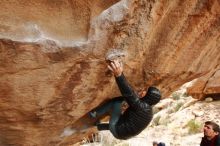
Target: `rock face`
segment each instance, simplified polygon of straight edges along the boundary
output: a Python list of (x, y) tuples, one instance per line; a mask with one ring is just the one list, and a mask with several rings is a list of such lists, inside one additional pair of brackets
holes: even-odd
[(216, 70), (218, 71), (213, 71), (209, 72), (207, 75), (201, 77), (197, 80), (196, 81), (190, 88), (188, 88), (187, 92), (188, 94), (193, 96), (194, 98), (201, 99), (208, 97), (211, 97), (215, 99), (219, 99), (220, 87), (220, 70)]
[[(0, 116), (0, 145), (40, 146), (69, 145), (80, 140), (87, 132), (79, 134), (64, 135), (66, 127), (71, 126), (86, 113), (106, 99), (119, 95), (119, 92), (113, 77), (106, 68), (105, 57), (114, 48), (120, 52), (124, 52), (124, 73), (132, 86), (136, 89), (142, 87), (146, 88), (150, 85), (154, 85), (161, 89), (164, 98), (183, 84), (201, 76), (213, 73), (217, 75), (220, 65), (220, 4), (218, 0), (193, 1), (185, 0), (168, 1), (140, 0), (113, 0), (101, 2), (97, 0), (90, 1), (86, 0), (58, 0), (54, 1), (34, 0), (29, 1), (25, 0), (16, 1), (12, 0), (3, 0), (0, 4)], [(218, 82), (213, 82), (210, 86), (218, 86)], [(213, 92), (207, 87), (207, 92)]]

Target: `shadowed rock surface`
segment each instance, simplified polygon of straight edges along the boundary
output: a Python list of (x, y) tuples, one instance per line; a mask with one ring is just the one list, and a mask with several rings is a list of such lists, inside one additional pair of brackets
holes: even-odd
[(80, 141), (82, 137), (88, 134), (93, 129), (77, 134), (65, 135), (65, 128), (69, 126), (77, 126), (73, 124), (93, 108), (107, 99), (120, 94), (112, 76), (106, 68), (105, 57), (112, 48), (124, 53), (124, 72), (132, 86), (136, 89), (143, 87), (147, 88), (151, 84), (160, 87), (164, 98), (177, 89), (183, 84), (196, 78), (206, 75), (206, 80), (215, 81), (206, 85), (206, 93), (219, 93), (219, 83), (215, 79), (213, 75), (219, 76), (220, 62), (220, 4), (218, 0), (192, 1), (188, 0), (184, 1), (178, 0), (174, 1), (134, 0), (114, 0), (102, 2), (97, 0), (90, 1), (86, 0), (77, 1), (73, 0), (42, 1), (34, 0), (28, 1), (2, 0), (0, 6), (0, 112), (0, 145), (16, 145), (26, 146), (45, 145), (49, 146), (60, 145), (66, 146)]
[(220, 81), (220, 70), (216, 70), (218, 71), (212, 71), (210, 72), (206, 75), (201, 77), (196, 80), (192, 87), (188, 88), (187, 93), (195, 98), (199, 99), (203, 99), (207, 97), (211, 97), (215, 99), (219, 99), (220, 97), (220, 87), (219, 89)]

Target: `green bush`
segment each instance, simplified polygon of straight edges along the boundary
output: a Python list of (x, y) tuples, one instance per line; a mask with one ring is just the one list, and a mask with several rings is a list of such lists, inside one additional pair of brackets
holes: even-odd
[(175, 100), (179, 100), (181, 95), (180, 94), (180, 93), (175, 92), (170, 96)]
[(159, 121), (161, 117), (159, 116), (158, 116), (154, 118), (153, 121), (153, 125), (155, 126), (159, 125)]
[(202, 127), (202, 124), (193, 119), (191, 119), (187, 124), (189, 134), (192, 134), (199, 133)]
[(175, 112), (179, 110), (183, 104), (184, 103), (180, 102), (176, 104), (175, 108)]
[(155, 107), (153, 107), (153, 114), (155, 114), (159, 112), (161, 110), (159, 108)]
[(167, 109), (167, 113), (170, 114), (174, 113), (175, 112), (174, 107), (171, 107)]
[(189, 96), (185, 91), (182, 96), (184, 97), (188, 97)]

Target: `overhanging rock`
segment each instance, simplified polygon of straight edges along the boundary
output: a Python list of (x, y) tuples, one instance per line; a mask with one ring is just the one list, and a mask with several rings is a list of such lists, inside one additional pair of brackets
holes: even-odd
[(93, 108), (105, 100), (120, 94), (113, 78), (107, 69), (105, 59), (107, 52), (113, 48), (126, 52), (123, 59), (124, 65), (124, 73), (132, 86), (136, 89), (154, 85), (161, 89), (164, 98), (185, 83), (219, 69), (220, 61), (220, 36), (220, 6), (218, 0), (208, 1), (202, 1), (178, 0), (174, 1), (134, 0), (113, 0), (100, 2), (95, 0), (58, 0), (54, 1), (34, 0), (29, 1), (25, 0), (3, 0), (0, 4), (0, 116), (0, 145), (17, 145), (40, 146), (45, 145), (49, 146), (60, 145), (66, 146), (75, 143), (88, 134), (91, 130), (85, 131), (79, 134), (75, 134), (73, 129), (68, 129), (80, 118)]

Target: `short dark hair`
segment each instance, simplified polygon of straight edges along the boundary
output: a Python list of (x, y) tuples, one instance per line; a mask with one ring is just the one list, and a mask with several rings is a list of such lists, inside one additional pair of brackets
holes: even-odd
[(165, 143), (161, 142), (157, 145), (160, 146), (165, 146)]
[(219, 132), (220, 134), (220, 128), (218, 124), (212, 121), (207, 121), (206, 120), (205, 125), (211, 125), (213, 129), (215, 132)]

